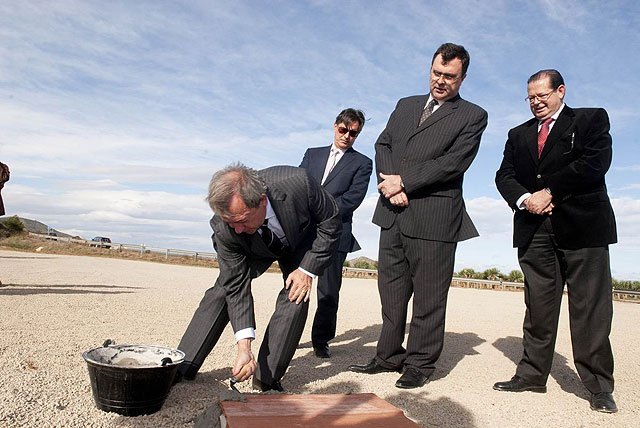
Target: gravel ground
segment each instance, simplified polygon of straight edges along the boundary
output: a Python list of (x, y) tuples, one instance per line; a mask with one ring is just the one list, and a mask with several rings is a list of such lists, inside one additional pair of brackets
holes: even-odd
[[(0, 390), (0, 427), (189, 427), (225, 390), (235, 352), (231, 330), (225, 332), (195, 381), (175, 385), (161, 410), (151, 416), (128, 417), (100, 411), (94, 405), (86, 364), (80, 355), (86, 350), (100, 346), (107, 337), (119, 343), (156, 344), (175, 348), (205, 290), (212, 284), (218, 272), (212, 269), (113, 259), (24, 253), (0, 250), (0, 361), (2, 386)], [(314, 358), (310, 341), (310, 319), (282, 386), (293, 394), (373, 392), (402, 410), (422, 427), (625, 427), (640, 426), (640, 377), (637, 348), (640, 338), (640, 304), (615, 302), (612, 340), (616, 361), (616, 399), (620, 411), (612, 416), (590, 411), (588, 397), (577, 376), (572, 361), (566, 302), (563, 306), (555, 357), (547, 394), (496, 392), (491, 387), (494, 382), (510, 378), (521, 353), (521, 326), (524, 308), (522, 293), (452, 288), (449, 299), (445, 347), (432, 381), (418, 390), (401, 390), (393, 387), (398, 374), (359, 375), (344, 370), (351, 363), (364, 363), (373, 356), (380, 325), (380, 306), (375, 280), (344, 279), (337, 337), (332, 344), (333, 357), (327, 361)], [(254, 282), (258, 329), (266, 327), (281, 280), (278, 274), (265, 274)], [(261, 333), (253, 347), (257, 353)], [(239, 387), (248, 392), (247, 382)]]

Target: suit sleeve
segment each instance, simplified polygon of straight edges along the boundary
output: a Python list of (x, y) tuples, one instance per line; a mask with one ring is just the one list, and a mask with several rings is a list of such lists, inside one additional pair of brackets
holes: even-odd
[(382, 181), (379, 175), (380, 173), (387, 174), (398, 174), (398, 172), (394, 166), (393, 161), (393, 151), (392, 147), (394, 142), (390, 129), (391, 125), (397, 118), (399, 114), (398, 112), (400, 103), (400, 100), (391, 115), (384, 130), (382, 132), (374, 145), (375, 149), (376, 177), (378, 183)]
[(503, 198), (514, 211), (518, 209), (516, 202), (520, 197), (530, 191), (516, 179), (515, 162), (515, 146), (517, 138), (513, 129), (508, 133), (508, 138), (504, 149), (502, 162), (496, 174), (495, 181), (497, 189)]
[(215, 284), (224, 288), (226, 293), (227, 309), (234, 333), (248, 327), (255, 328), (255, 322), (253, 298), (251, 292), (251, 277), (249, 261), (242, 248), (231, 240), (227, 239), (219, 228), (224, 227), (221, 221), (217, 225), (212, 218), (211, 224), (214, 230), (213, 243), (219, 266), (219, 274)]
[(340, 212), (341, 217), (348, 216), (360, 206), (366, 195), (373, 167), (372, 162), (369, 158), (363, 157), (360, 167), (357, 170), (353, 178), (347, 191), (334, 198), (337, 204)]
[(487, 125), (487, 113), (483, 110), (478, 108), (470, 113), (467, 122), (453, 143), (439, 156), (411, 167), (402, 172), (402, 178), (405, 189), (408, 195), (421, 188), (451, 181), (463, 175), (474, 159), (478, 151), (482, 134)]
[(612, 139), (609, 132), (610, 126), (607, 112), (603, 109), (594, 109), (592, 115), (585, 120), (589, 125), (581, 142), (582, 152), (580, 156), (559, 170), (547, 176), (542, 176), (547, 187), (551, 190), (554, 200), (560, 200), (584, 189), (588, 189), (592, 186), (602, 181), (611, 164), (612, 158)]
[(327, 192), (314, 180), (307, 176), (308, 198), (308, 207), (312, 218), (317, 225), (316, 234), (311, 246), (304, 256), (299, 266), (303, 269), (314, 274), (319, 275), (323, 272), (328, 265), (335, 250), (340, 236), (342, 225), (338, 207), (333, 197)]

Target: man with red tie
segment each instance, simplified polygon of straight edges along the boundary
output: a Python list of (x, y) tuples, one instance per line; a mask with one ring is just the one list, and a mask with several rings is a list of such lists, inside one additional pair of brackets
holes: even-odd
[(612, 318), (612, 286), (608, 245), (617, 242), (616, 222), (606, 189), (605, 176), (612, 161), (612, 142), (607, 112), (601, 108), (571, 108), (564, 104), (565, 87), (563, 78), (557, 70), (542, 70), (529, 77), (527, 101), (535, 117), (509, 131), (502, 162), (495, 179), (498, 190), (514, 212), (514, 247), (518, 247), (518, 259), (525, 277), (525, 295), (526, 311), (523, 327), (523, 356), (512, 379), (494, 384), (496, 390), (514, 392), (530, 391), (544, 393), (552, 362), (563, 290), (567, 285), (571, 334), (575, 366), (584, 385), (591, 394), (591, 410), (613, 414), (617, 409), (612, 393), (614, 388), (613, 368), (614, 364), (609, 338)]

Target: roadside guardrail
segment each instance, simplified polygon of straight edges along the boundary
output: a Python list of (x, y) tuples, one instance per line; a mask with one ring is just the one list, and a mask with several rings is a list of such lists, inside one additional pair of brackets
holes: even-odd
[[(150, 247), (143, 244), (111, 243), (111, 249), (119, 251), (126, 250), (138, 252), (142, 254), (150, 252), (164, 254), (166, 259), (172, 256), (183, 256), (192, 257), (196, 260), (208, 259), (211, 260), (216, 260), (216, 254), (212, 252), (200, 252), (189, 250)], [(521, 291), (525, 288), (523, 283), (510, 282), (497, 280), (489, 280), (454, 277), (451, 285), (457, 287), (481, 289), (488, 289), (504, 291)], [(343, 267), (343, 274), (348, 277), (373, 279), (377, 278), (377, 270), (346, 267)], [(640, 291), (622, 290), (612, 289), (613, 297), (616, 300), (640, 302)], [(40, 234), (29, 232), (30, 235), (40, 237), (45, 239), (89, 245), (96, 242), (82, 239), (62, 237)]]

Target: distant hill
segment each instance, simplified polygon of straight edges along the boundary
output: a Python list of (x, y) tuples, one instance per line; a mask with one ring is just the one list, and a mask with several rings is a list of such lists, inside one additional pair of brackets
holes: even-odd
[(367, 257), (362, 256), (348, 261), (350, 267), (362, 268), (369, 269), (376, 269), (377, 267), (377, 261), (369, 258)]
[[(72, 236), (49, 227), (47, 225), (35, 220), (24, 218), (17, 216), (25, 226), (25, 229), (29, 232), (46, 235), (49, 232), (57, 234), (55, 235), (61, 237), (71, 238)], [(0, 217), (0, 221), (6, 219), (13, 216), (7, 216), (5, 217)]]

